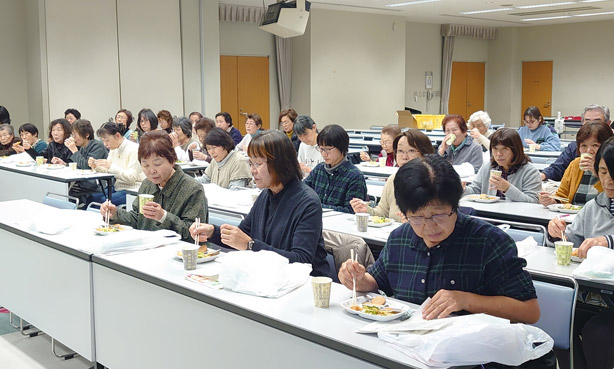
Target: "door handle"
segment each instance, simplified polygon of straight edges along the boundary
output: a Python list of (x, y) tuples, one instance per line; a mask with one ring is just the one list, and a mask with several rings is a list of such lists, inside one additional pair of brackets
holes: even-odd
[(544, 106), (544, 108), (547, 108), (551, 106), (551, 102), (549, 100)]
[(247, 116), (248, 114), (249, 113), (243, 112), (243, 110), (241, 107), (240, 109), (240, 115)]
[(469, 101), (467, 101), (467, 107), (471, 107), (471, 102)]

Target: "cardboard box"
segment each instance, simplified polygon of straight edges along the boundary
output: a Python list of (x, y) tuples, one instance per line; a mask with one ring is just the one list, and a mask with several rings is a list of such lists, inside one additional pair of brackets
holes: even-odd
[(398, 120), (398, 124), (399, 128), (417, 128), (417, 122), (416, 120), (410, 111), (404, 110), (398, 110), (397, 112)]

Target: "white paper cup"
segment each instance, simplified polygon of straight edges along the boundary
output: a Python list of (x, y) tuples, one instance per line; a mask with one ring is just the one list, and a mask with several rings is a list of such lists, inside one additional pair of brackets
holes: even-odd
[(185, 270), (195, 270), (197, 263), (197, 259), (199, 247), (194, 245), (187, 245), (181, 248), (184, 267)]
[(498, 170), (490, 170), (490, 175), (491, 179), (493, 177), (501, 177), (502, 173), (502, 171)]
[[(581, 156), (581, 160), (587, 158), (592, 158), (592, 155), (589, 153), (581, 153), (580, 158)], [(591, 169), (590, 168), (583, 166), (579, 165), (581, 166), (579, 166), (581, 170), (585, 171), (589, 169)]]
[(555, 241), (555, 248), (557, 256), (557, 265), (569, 265), (571, 260), (571, 255), (573, 248), (573, 243), (566, 241)]
[(143, 208), (144, 204), (149, 203), (147, 202), (153, 201), (154, 197), (153, 195), (149, 194), (140, 194), (138, 195), (139, 199), (139, 213), (143, 214)]
[(453, 144), (452, 143), (455, 141), (456, 138), (456, 135), (454, 134), (450, 134), (450, 136), (446, 143), (448, 146)]
[(314, 300), (314, 306), (320, 308), (328, 308), (330, 300), (330, 295), (332, 279), (328, 277), (312, 277), (312, 284)]
[(378, 159), (379, 165), (380, 167), (384, 167), (386, 166), (386, 162), (387, 158), (385, 157), (379, 157)]
[(73, 170), (77, 170), (77, 163), (73, 162), (72, 162), (68, 164), (70, 169)]
[(529, 144), (529, 152), (536, 152), (536, 148), (537, 144)]
[(367, 232), (368, 228), (368, 223), (370, 215), (367, 213), (356, 213), (356, 222), (357, 230), (361, 232)]

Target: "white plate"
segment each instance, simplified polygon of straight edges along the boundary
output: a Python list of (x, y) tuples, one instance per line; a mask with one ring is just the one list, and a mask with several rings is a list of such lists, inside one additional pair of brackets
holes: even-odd
[[(587, 259), (581, 258), (577, 256), (572, 255), (571, 257), (571, 261), (579, 263), (583, 262), (583, 261)], [(573, 248), (572, 252), (577, 250), (579, 248)], [(554, 250), (554, 253), (556, 257), (556, 250)]]
[(500, 200), (500, 198), (496, 196), (489, 196), (488, 198), (484, 199), (485, 198), (480, 198), (480, 195), (474, 194), (476, 195), (469, 195), (465, 197), (468, 200), (477, 202), (482, 203), (492, 203), (496, 202)]
[(98, 228), (104, 228), (104, 225), (100, 225), (100, 226), (95, 228), (94, 231), (95, 234), (99, 235), (104, 236), (120, 232), (125, 231), (131, 230), (134, 229), (130, 226), (124, 225), (119, 225), (118, 227), (118, 231), (116, 232), (110, 232), (106, 231), (98, 230)]
[(68, 168), (66, 166), (59, 164), (47, 164), (46, 167), (46, 169), (51, 170), (55, 170)]
[[(341, 303), (341, 305), (348, 313), (357, 315), (364, 318), (371, 320), (380, 321), (390, 321), (399, 318), (408, 311), (410, 310), (409, 306), (397, 301), (391, 299), (387, 297), (385, 306), (388, 307), (401, 310), (400, 312), (392, 315), (386, 316), (382, 316), (369, 314), (361, 311), (357, 311), (350, 308), (352, 305), (352, 300), (351, 298)], [(375, 295), (370, 294), (365, 296), (358, 296), (356, 300), (358, 305), (371, 300)]]
[(565, 205), (563, 204), (552, 204), (547, 207), (552, 211), (570, 214), (574, 214), (578, 213), (581, 209), (583, 207), (579, 207), (581, 208), (576, 210), (572, 209), (567, 209), (563, 207)]
[(361, 163), (361, 165), (368, 167), (380, 167), (379, 162), (365, 162)]
[(37, 163), (33, 162), (21, 162), (14, 164), (18, 167), (26, 167), (33, 166)]
[(385, 218), (385, 221), (382, 223), (376, 223), (374, 222), (374, 218), (383, 218), (381, 217), (375, 216), (371, 216), (369, 219), (368, 226), (371, 227), (379, 228), (391, 225), (392, 224), (395, 222), (393, 219), (389, 218)]
[[(210, 248), (208, 248), (207, 251), (207, 255), (210, 255), (202, 258), (198, 258), (197, 261), (198, 264), (212, 261), (219, 257), (221, 253), (219, 249), (218, 250)], [(175, 258), (181, 261), (183, 261), (182, 256), (177, 254), (175, 254)], [(176, 252), (179, 253), (180, 251)]]
[(88, 169), (80, 169), (79, 168), (78, 173), (82, 175), (87, 175), (94, 174), (94, 170)]

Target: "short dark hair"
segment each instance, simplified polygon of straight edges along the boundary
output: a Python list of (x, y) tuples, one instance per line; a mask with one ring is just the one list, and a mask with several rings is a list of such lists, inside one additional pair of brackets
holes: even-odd
[(48, 136), (50, 140), (53, 140), (52, 134), (52, 130), (55, 125), (61, 125), (64, 131), (64, 140), (71, 136), (72, 129), (70, 123), (65, 119), (55, 119), (50, 123), (49, 128), (49, 134)]
[(156, 155), (164, 158), (173, 164), (176, 162), (177, 158), (171, 138), (164, 130), (147, 131), (141, 138), (138, 151), (138, 158), (139, 162), (154, 155)]
[(312, 126), (316, 124), (310, 116), (304, 115), (299, 115), (294, 122), (294, 126), (293, 129), (295, 133), (297, 136), (305, 134), (308, 130), (314, 129)]
[(168, 110), (160, 110), (157, 114), (156, 116), (158, 120), (162, 118), (163, 119), (167, 121), (168, 123), (172, 125), (173, 121), (173, 118), (171, 114)]
[(69, 108), (64, 111), (64, 116), (65, 118), (68, 114), (72, 114), (77, 120), (81, 118), (81, 114), (77, 109), (73, 108)]
[(511, 149), (513, 156), (512, 162), (510, 163), (510, 167), (522, 166), (530, 161), (530, 159), (524, 152), (522, 140), (516, 129), (508, 128), (499, 128), (490, 137), (490, 147), (489, 147), (491, 159), (491, 167), (495, 167), (498, 166), (492, 153), (493, 148), (498, 145), (502, 145)]
[(203, 116), (200, 112), (194, 111), (192, 112), (187, 116), (190, 117), (193, 115), (197, 115), (199, 118), (199, 120), (203, 118)]
[(132, 112), (126, 109), (121, 109), (116, 113), (116, 117), (120, 112), (125, 113), (127, 117), (126, 128), (129, 128), (131, 123), (133, 122), (133, 117)]
[(142, 116), (143, 117), (150, 122), (151, 130), (151, 131), (156, 130), (158, 126), (158, 122), (157, 117), (153, 112), (151, 109), (144, 108), (139, 111), (139, 112), (137, 116), (137, 126), (142, 132), (141, 124), (140, 124)]
[(246, 121), (249, 119), (253, 120), (259, 128), (261, 128), (263, 124), (262, 118), (261, 118), (259, 114), (253, 113), (255, 114), (248, 114), (246, 117)]
[(542, 114), (539, 109), (535, 106), (530, 106), (524, 111), (523, 115), (523, 119), (524, 121), (524, 117), (529, 116), (535, 119), (539, 122), (539, 125), (543, 124), (543, 118)]
[(125, 132), (123, 125), (113, 122), (106, 122), (97, 130), (97, 134), (99, 137), (106, 136), (113, 136), (116, 134), (118, 134), (123, 137), (123, 135)]
[(21, 135), (22, 132), (27, 132), (34, 136), (38, 136), (39, 133), (37, 127), (34, 125), (30, 123), (25, 123), (19, 127), (18, 131)]
[(11, 122), (9, 111), (3, 106), (0, 105), (0, 123), (3, 123), (10, 124)]
[(228, 132), (218, 127), (215, 127), (208, 133), (205, 139), (205, 145), (218, 146), (223, 147), (226, 151), (230, 152), (235, 148), (235, 144), (233, 139)]
[(402, 137), (406, 137), (409, 145), (413, 147), (418, 150), (421, 154), (423, 156), (434, 153), (435, 150), (429, 138), (424, 133), (417, 129), (411, 128), (396, 137), (393, 142), (393, 150), (397, 151), (399, 141)]
[(446, 115), (442, 121), (442, 130), (445, 131), (446, 124), (452, 121), (455, 121), (458, 125), (461, 132), (466, 133), (467, 131), (467, 126), (465, 120), (461, 115), (453, 114), (448, 114), (450, 115)]
[(172, 122), (172, 127), (179, 127), (182, 131), (188, 138), (192, 138), (192, 124), (190, 120), (188, 118), (184, 117), (179, 117), (173, 121)]
[(73, 123), (72, 127), (72, 131), (76, 131), (80, 136), (89, 140), (93, 140), (94, 138), (94, 132), (93, 127), (90, 121), (88, 120), (83, 119), (79, 119)]
[(272, 178), (272, 185), (285, 184), (294, 179), (301, 181), (303, 176), (298, 161), (295, 147), (285, 134), (276, 130), (269, 130), (253, 137), (249, 144), (247, 152), (250, 157), (259, 157), (267, 160), (267, 166)]
[[(205, 117), (202, 117), (194, 126), (194, 131), (203, 130), (205, 131), (205, 139), (208, 134), (213, 128), (216, 128), (215, 121), (209, 118)], [(200, 144), (205, 145), (204, 141)]]
[(403, 214), (407, 214), (408, 211), (415, 212), (423, 208), (433, 201), (438, 201), (442, 203), (449, 204), (454, 210), (458, 208), (459, 201), (463, 194), (463, 190), (459, 175), (454, 169), (452, 165), (444, 158), (436, 154), (430, 154), (422, 158), (417, 158), (410, 161), (398, 170), (394, 179), (394, 192), (396, 201)]
[(390, 124), (383, 127), (381, 133), (389, 135), (393, 137), (393, 139), (397, 137), (397, 136), (401, 134), (401, 130), (398, 125), (399, 124)]
[(220, 116), (224, 117), (225, 122), (229, 124), (231, 126), (233, 126), (232, 118), (230, 114), (227, 112), (220, 112), (216, 114), (215, 117), (216, 119), (219, 115)]
[(603, 159), (605, 163), (609, 173), (610, 177), (614, 178), (614, 137), (611, 137), (602, 144), (597, 152), (595, 159), (594, 166), (595, 173), (599, 173), (599, 162)]
[(280, 113), (278, 120), (279, 124), (281, 121), (281, 120), (284, 116), (288, 116), (289, 120), (290, 119), (294, 124), (298, 116), (297, 112), (293, 109), (291, 108), (287, 108), (289, 109), (283, 109)]
[(595, 137), (599, 143), (603, 145), (606, 140), (613, 136), (612, 129), (605, 123), (597, 122), (592, 123), (583, 124), (576, 134), (577, 154), (580, 155), (580, 144), (591, 137)]
[(345, 129), (338, 125), (332, 124), (324, 127), (317, 137), (317, 144), (320, 146), (332, 146), (337, 148), (343, 155), (347, 155), (349, 144), (349, 137)]

